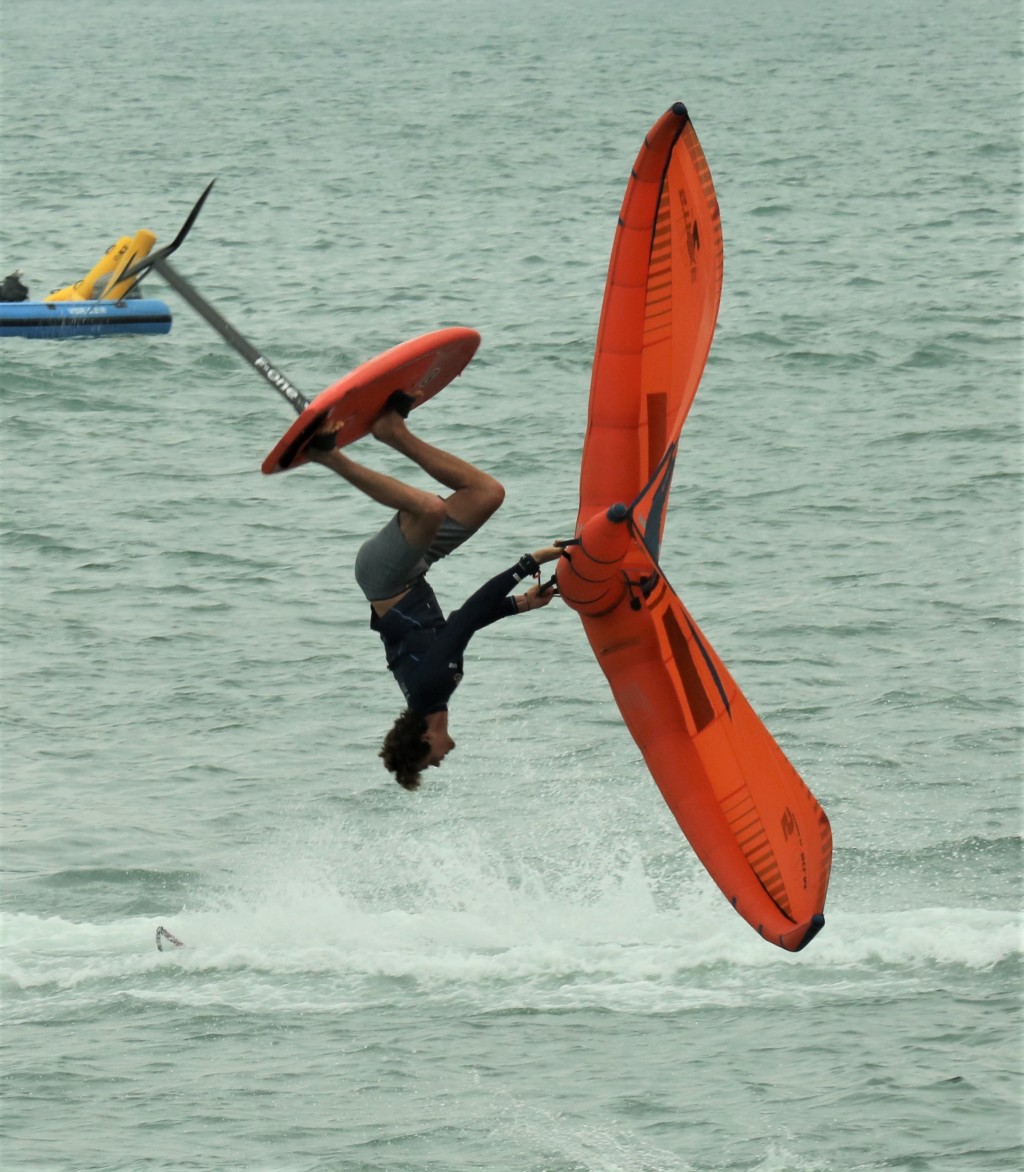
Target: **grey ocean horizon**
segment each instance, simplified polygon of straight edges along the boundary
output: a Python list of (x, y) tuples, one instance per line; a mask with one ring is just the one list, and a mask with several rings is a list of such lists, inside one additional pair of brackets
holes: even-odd
[[(259, 464), (293, 417), (289, 407), (162, 283), (145, 284), (175, 315), (167, 337), (3, 343), (1, 576), (3, 1163), (4, 1172), (219, 1169), (555, 1172), (993, 1172), (1020, 1167), (1021, 31), (1008, 6), (906, 3), (827, 12), (812, 4), (518, 6), (389, 0), (373, 9), (321, 0), (146, 6), (106, 0), (90, 5), (0, 5), (0, 275), (19, 268), (35, 297), (80, 277), (116, 237), (147, 226), (166, 244), (210, 178), (217, 186), (175, 265), (310, 398), (366, 358), (428, 329), (472, 325), (484, 339), (466, 374), (414, 417), (423, 436), (487, 468), (507, 486), (504, 508), (434, 579), (449, 609), (494, 571), (572, 529), (591, 362), (615, 217), (642, 135), (674, 101), (685, 101), (713, 171), (725, 235), (725, 293), (709, 364), (684, 431), (663, 548), (666, 575), (830, 816), (837, 846), (824, 932), (796, 958), (766, 945), (734, 914), (692, 856), (623, 726), (574, 614), (557, 606), (477, 635), (451, 713), (458, 749), (414, 796), (390, 782), (375, 753), (401, 701), (351, 577), (354, 550), (384, 515), (322, 469), (262, 477)], [(405, 476), (409, 468), (372, 442), (357, 449), (373, 466)], [(157, 951), (161, 924), (188, 948)]]

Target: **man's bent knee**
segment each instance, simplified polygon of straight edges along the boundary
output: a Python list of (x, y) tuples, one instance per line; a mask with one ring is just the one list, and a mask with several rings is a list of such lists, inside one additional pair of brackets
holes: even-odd
[(505, 490), (502, 484), (488, 474), (480, 491), (480, 499), (481, 507), (487, 510), (486, 515), (490, 516), (501, 506), (505, 498)]
[(470, 530), (474, 531), (484, 524), (503, 502), (505, 494), (504, 487), (495, 479), (486, 473), (480, 473), (471, 484), (459, 489), (447, 499), (446, 503), (448, 515)]

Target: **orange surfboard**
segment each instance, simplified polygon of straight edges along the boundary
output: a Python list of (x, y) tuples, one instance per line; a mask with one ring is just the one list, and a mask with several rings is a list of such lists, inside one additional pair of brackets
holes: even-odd
[(386, 402), (395, 391), (402, 391), (414, 400), (413, 407), (419, 406), (434, 396), (462, 372), (477, 350), (481, 339), (478, 331), (463, 327), (449, 327), (406, 341), (363, 363), (339, 381), (316, 396), (301, 413), (263, 462), (262, 471), (269, 474), (294, 468), (308, 462), (308, 443), (318, 432), (333, 430), (336, 447), (343, 447), (365, 436)]
[(637, 158), (625, 194), (610, 263), (591, 384), (575, 542), (559, 562), (557, 577), (562, 598), (578, 613), (625, 722), (665, 800), (701, 862), (738, 913), (766, 939), (787, 950), (798, 951), (820, 931), (832, 857), (831, 829), (824, 811), (752, 708), (702, 631), (665, 579), (659, 560), (672, 472), (681, 430), (707, 361), (722, 292), (723, 248), (719, 211), (709, 168), (685, 107), (677, 103), (651, 128)]

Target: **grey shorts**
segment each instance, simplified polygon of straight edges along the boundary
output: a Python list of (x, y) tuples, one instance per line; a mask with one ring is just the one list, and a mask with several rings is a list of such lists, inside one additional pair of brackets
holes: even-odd
[(368, 601), (384, 600), (401, 593), (426, 573), (430, 566), (456, 549), (470, 537), (475, 531), (446, 515), (430, 547), (426, 550), (414, 549), (402, 533), (396, 513), (381, 530), (361, 546), (356, 556), (354, 569), (356, 580)]

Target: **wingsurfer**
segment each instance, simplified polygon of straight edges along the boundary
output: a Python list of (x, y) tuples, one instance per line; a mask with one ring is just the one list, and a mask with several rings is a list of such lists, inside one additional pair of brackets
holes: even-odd
[(355, 579), (371, 605), (370, 625), (381, 637), (388, 665), (408, 704), (385, 737), (379, 756), (398, 783), (408, 790), (418, 789), (423, 769), (439, 766), (455, 745), (448, 728), (448, 702), (463, 676), (463, 652), (475, 632), (504, 617), (546, 607), (555, 591), (538, 583), (510, 598), (511, 590), (545, 563), (561, 557), (562, 549), (554, 545), (526, 555), (483, 585), (446, 619), (426, 576), (431, 566), (466, 542), (504, 502), (504, 487), (493, 477), (460, 458), (427, 443), (409, 430), (404, 418), (413, 402), (399, 393), (373, 424), (370, 431), (376, 439), (412, 461), (452, 493), (443, 498), (357, 463), (335, 447), (330, 437), (317, 437), (309, 451), (311, 459), (329, 468), (377, 503), (396, 511), (382, 529), (362, 545), (355, 560)]

